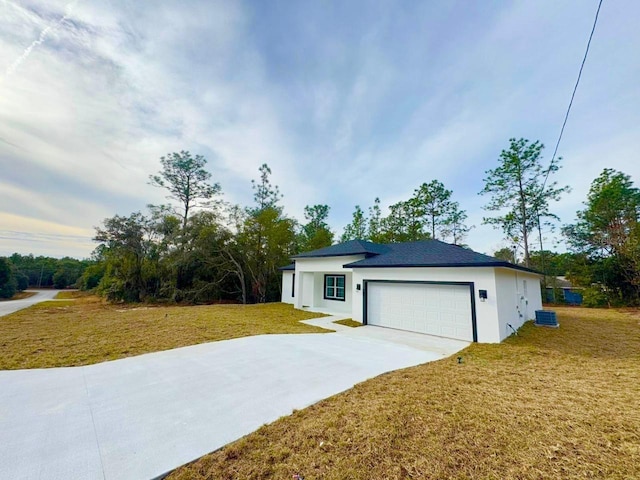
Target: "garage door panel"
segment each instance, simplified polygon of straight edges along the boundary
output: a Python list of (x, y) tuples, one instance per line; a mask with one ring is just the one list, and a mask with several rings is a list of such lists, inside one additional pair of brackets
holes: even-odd
[(457, 329), (452, 326), (451, 326), (443, 325), (445, 326), (441, 326), (441, 336), (447, 337), (451, 337), (453, 338), (457, 336)]
[(402, 329), (413, 331), (416, 327), (416, 322), (410, 317), (405, 317), (402, 322)]
[(399, 283), (377, 283), (373, 281), (368, 283), (367, 302), (367, 324), (376, 325), (434, 335), (473, 341), (473, 332), (471, 310), (471, 301), (469, 287), (465, 285), (454, 285)]
[(468, 327), (470, 319), (468, 315), (467, 314), (461, 315), (463, 314), (458, 314), (454, 316), (454, 324), (459, 327), (466, 328)]
[(427, 322), (425, 319), (420, 318), (415, 320), (415, 330), (418, 331), (425, 331), (427, 328), (428, 323)]

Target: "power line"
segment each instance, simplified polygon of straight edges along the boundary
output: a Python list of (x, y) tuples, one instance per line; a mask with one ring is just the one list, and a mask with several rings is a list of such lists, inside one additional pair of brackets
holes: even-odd
[(555, 158), (563, 135), (575, 96), (581, 77), (583, 70), (590, 48), (591, 43), (598, 20), (599, 14), (603, 0), (599, 0), (599, 2), (594, 21), (590, 34), (583, 59), (579, 71), (578, 75), (571, 97), (564, 119), (559, 136), (552, 157), (541, 191), (541, 195), (543, 194), (547, 181), (554, 163)]
[(0, 240), (12, 240), (42, 242), (57, 242), (61, 241), (82, 242), (91, 242), (91, 237), (87, 236), (63, 234), (30, 232), (11, 230), (0, 230)]
[[(537, 203), (541, 202), (548, 179), (553, 166), (568, 119), (586, 61), (599, 16), (599, 14), (603, 0), (599, 0), (598, 6), (584, 55), (581, 64), (578, 75), (564, 119), (556, 145), (540, 192), (540, 196)], [(536, 205), (536, 210), (540, 247), (540, 251), (542, 263), (542, 270), (545, 280), (546, 287), (546, 265), (543, 245), (542, 228), (540, 221), (540, 213), (538, 209), (538, 205)]]

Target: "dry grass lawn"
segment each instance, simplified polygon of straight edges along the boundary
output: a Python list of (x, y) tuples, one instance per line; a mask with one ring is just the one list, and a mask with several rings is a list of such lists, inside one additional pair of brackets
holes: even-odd
[(110, 305), (95, 297), (72, 292), (63, 292), (69, 300), (48, 301), (0, 318), (0, 370), (84, 365), (157, 351), (208, 342), (261, 334), (304, 333), (325, 333), (329, 330), (302, 324), (299, 320), (317, 318), (320, 314), (296, 310), (285, 304), (188, 306), (134, 306)]
[(457, 364), (456, 357), (386, 374), (266, 426), (250, 435), (171, 474), (169, 479), (287, 479), (298, 473), (308, 480), (323, 479), (630, 479), (640, 478), (640, 314), (636, 311), (592, 310), (577, 308), (556, 308), (561, 325), (559, 329), (538, 328), (528, 323), (519, 334), (498, 345), (472, 345), (461, 353), (464, 362)]
[(346, 326), (355, 328), (356, 327), (360, 327), (364, 325), (360, 322), (355, 321), (351, 319), (344, 319), (340, 320), (337, 320), (331, 323), (334, 323)]
[(70, 299), (83, 298), (93, 296), (91, 293), (85, 291), (75, 290), (63, 290), (58, 293), (55, 297), (55, 299)]

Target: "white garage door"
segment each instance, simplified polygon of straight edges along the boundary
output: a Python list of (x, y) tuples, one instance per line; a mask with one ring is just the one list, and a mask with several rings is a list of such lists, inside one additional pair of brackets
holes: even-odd
[(469, 341), (473, 341), (473, 333), (470, 290), (467, 285), (446, 285), (403, 283), (385, 283), (369, 282), (367, 289), (367, 320), (368, 324)]

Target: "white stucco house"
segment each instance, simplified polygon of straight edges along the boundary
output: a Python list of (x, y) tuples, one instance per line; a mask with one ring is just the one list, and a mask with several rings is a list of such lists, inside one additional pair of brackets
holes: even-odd
[(347, 242), (293, 256), (294, 263), (282, 269), (282, 302), (293, 304), (296, 308), (328, 313), (341, 313), (365, 324), (404, 330), (467, 341), (491, 343), (499, 342), (514, 332), (526, 321), (535, 317), (535, 310), (542, 309), (540, 275), (535, 271), (454, 245), (435, 240), (388, 244), (378, 244), (360, 240)]

